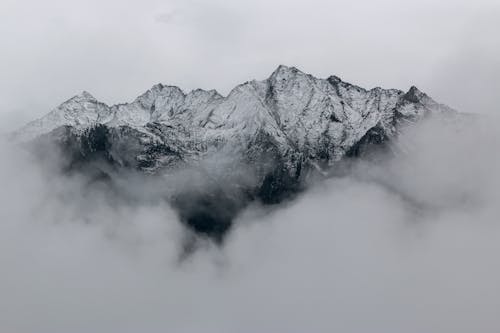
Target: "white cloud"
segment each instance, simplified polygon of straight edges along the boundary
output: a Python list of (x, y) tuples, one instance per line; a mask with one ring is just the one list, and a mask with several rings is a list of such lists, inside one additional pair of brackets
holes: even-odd
[[(180, 264), (177, 259), (184, 234), (172, 210), (157, 200), (124, 205), (100, 188), (89, 188), (80, 178), (50, 177), (31, 158), (2, 147), (0, 201), (0, 327), (3, 331), (48, 333), (69, 332), (305, 332), (472, 332), (497, 332), (500, 269), (495, 264), (500, 245), (499, 177), (500, 157), (496, 149), (500, 139), (495, 126), (472, 122), (459, 132), (442, 124), (428, 123), (401, 138), (412, 153), (380, 165), (359, 165), (350, 175), (330, 180), (315, 187), (293, 202), (270, 211), (263, 207), (252, 207), (241, 216), (223, 249), (207, 244)], [(136, 182), (135, 190), (147, 192), (148, 188), (141, 189)]]

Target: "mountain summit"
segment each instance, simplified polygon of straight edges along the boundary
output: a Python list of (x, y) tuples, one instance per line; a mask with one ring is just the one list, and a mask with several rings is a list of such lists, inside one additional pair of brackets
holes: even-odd
[(292, 67), (280, 65), (267, 79), (260, 81), (252, 80), (236, 86), (225, 98), (214, 90), (207, 91), (199, 89), (186, 93), (177, 87), (157, 84), (130, 103), (109, 106), (96, 100), (93, 96), (85, 92), (68, 100), (43, 117), (28, 124), (13, 134), (15, 141), (36, 143), (51, 142), (61, 148), (71, 168), (80, 168), (95, 164), (97, 160), (116, 169), (136, 170), (144, 174), (166, 177), (190, 170), (199, 175), (187, 177), (192, 181), (176, 185), (174, 191), (167, 196), (187, 224), (202, 233), (221, 235), (229, 226), (232, 220), (246, 203), (256, 200), (266, 203), (280, 202), (304, 187), (305, 179), (314, 174), (325, 175), (339, 161), (369, 153), (375, 148), (380, 148), (396, 137), (401, 126), (417, 122), (431, 114), (455, 114), (452, 109), (437, 102), (413, 86), (406, 92), (400, 90), (376, 88), (368, 90), (343, 81), (336, 76), (320, 79)]

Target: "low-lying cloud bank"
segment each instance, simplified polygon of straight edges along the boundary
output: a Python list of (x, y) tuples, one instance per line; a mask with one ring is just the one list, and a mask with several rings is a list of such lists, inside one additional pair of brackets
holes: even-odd
[(500, 266), (496, 263), (500, 249), (500, 135), (491, 121), (471, 121), (459, 130), (439, 122), (428, 122), (404, 135), (400, 142), (408, 154), (377, 165), (360, 163), (346, 176), (332, 179), (314, 187), (296, 200), (272, 211), (252, 206), (241, 215), (222, 249), (207, 243), (182, 262), (178, 260), (186, 232), (178, 221), (174, 211), (159, 199), (125, 205), (99, 186), (90, 186), (77, 177), (50, 176), (25, 153), (2, 146), (3, 162), (0, 167), (0, 331), (19, 333), (140, 332), (384, 332), (497, 332), (500, 325), (498, 310), (500, 306)]

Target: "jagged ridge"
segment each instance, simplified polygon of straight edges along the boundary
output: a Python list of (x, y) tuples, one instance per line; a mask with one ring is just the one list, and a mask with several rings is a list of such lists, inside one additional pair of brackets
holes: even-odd
[(196, 229), (204, 232), (221, 234), (227, 229), (232, 219), (246, 202), (257, 199), (267, 203), (279, 202), (301, 188), (304, 179), (313, 172), (324, 174), (338, 161), (346, 157), (354, 157), (369, 151), (372, 145), (382, 145), (397, 135), (398, 129), (402, 124), (417, 122), (432, 113), (455, 113), (449, 108), (436, 102), (415, 87), (411, 87), (408, 92), (392, 89), (375, 88), (367, 90), (343, 81), (334, 75), (326, 79), (318, 79), (295, 68), (280, 65), (266, 80), (246, 82), (236, 87), (225, 98), (215, 91), (195, 90), (186, 94), (177, 87), (158, 84), (137, 98), (132, 103), (109, 106), (96, 100), (93, 96), (85, 92), (68, 100), (42, 118), (29, 123), (14, 134), (14, 138), (19, 141), (48, 140), (64, 146), (66, 155), (81, 165), (97, 156), (116, 166), (156, 174), (171, 174), (187, 168), (203, 167), (206, 178), (212, 179), (209, 191), (183, 185), (178, 193), (174, 193), (169, 200), (179, 207), (180, 215)]

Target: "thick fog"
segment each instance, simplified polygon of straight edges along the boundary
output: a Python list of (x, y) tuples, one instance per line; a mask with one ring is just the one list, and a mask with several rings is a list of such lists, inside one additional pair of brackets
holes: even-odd
[[(389, 332), (499, 332), (500, 268), (497, 262), (500, 251), (500, 175), (500, 136), (493, 118), (471, 119), (459, 127), (436, 121), (429, 121), (403, 135), (399, 142), (407, 153), (375, 164), (359, 162), (344, 176), (331, 179), (314, 186), (294, 201), (272, 209), (255, 205), (244, 211), (223, 247), (218, 247), (205, 240), (192, 255), (179, 259), (186, 233), (172, 209), (159, 199), (124, 205), (103, 187), (87, 183), (83, 177), (54, 174), (28, 154), (7, 144), (2, 144), (0, 172), (0, 329), (8, 333), (123, 332)], [(134, 190), (150, 193), (147, 184), (134, 183)]]

